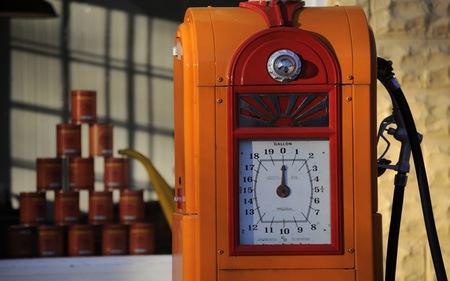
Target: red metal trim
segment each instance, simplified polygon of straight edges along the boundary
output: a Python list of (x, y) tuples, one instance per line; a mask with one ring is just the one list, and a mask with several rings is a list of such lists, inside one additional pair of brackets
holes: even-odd
[[(343, 247), (342, 200), (341, 155), (339, 108), (340, 87), (331, 85), (327, 86), (310, 86), (279, 87), (270, 89), (271, 93), (276, 94), (305, 91), (306, 92), (329, 92), (329, 127), (265, 128), (237, 128), (237, 115), (235, 111), (238, 93), (255, 93), (268, 91), (267, 87), (237, 87), (229, 89), (229, 116), (234, 122), (230, 122), (229, 147), (229, 181), (231, 185), (229, 189), (229, 215), (230, 219), (229, 224), (229, 242), (231, 255), (289, 255), (293, 254), (300, 255), (306, 255), (341, 254)], [(320, 139), (327, 138), (330, 142), (330, 185), (331, 191), (330, 195), (331, 213), (331, 243), (326, 245), (239, 245), (239, 213), (238, 192), (239, 186), (237, 177), (238, 169), (238, 145), (239, 139), (248, 139), (250, 138), (272, 139), (315, 138)]]
[[(230, 254), (235, 255), (261, 255), (296, 254), (300, 255), (315, 254), (341, 254), (343, 247), (342, 203), (341, 154), (339, 109), (340, 91), (340, 72), (336, 58), (330, 48), (318, 37), (306, 31), (288, 27), (278, 27), (261, 31), (248, 38), (238, 49), (232, 58), (229, 79), (228, 106), (229, 130), (228, 136), (229, 182), (229, 238)], [(238, 166), (237, 162), (238, 140), (247, 138), (326, 138), (330, 140), (330, 168), (332, 172), (330, 176), (332, 210), (331, 219), (332, 226), (331, 243), (326, 245), (239, 245), (238, 195), (236, 191), (239, 187), (236, 177)], [(329, 127), (324, 127), (238, 128), (237, 95), (243, 93), (262, 93), (269, 94), (298, 93), (303, 92), (329, 92)], [(281, 49), (290, 49), (301, 57), (304, 68), (297, 79), (287, 83), (274, 81), (267, 72), (266, 66), (268, 57), (274, 52)], [(272, 7), (267, 7), (267, 2), (259, 2), (260, 5), (249, 4), (243, 6), (247, 8), (254, 7), (261, 13), (266, 13), (261, 10), (276, 12)], [(273, 23), (274, 17), (265, 16), (266, 21)], [(289, 5), (295, 4), (289, 1)]]
[(267, 1), (245, 2), (240, 2), (239, 6), (243, 8), (247, 8), (255, 11), (259, 13), (265, 20), (268, 26), (268, 27), (285, 26), (292, 26), (292, 20), (295, 13), (305, 5), (304, 1), (285, 1), (287, 2), (271, 0), (270, 5)]
[[(241, 85), (245, 86), (254, 85), (299, 85), (336, 84), (340, 82), (340, 73), (338, 63), (332, 51), (320, 38), (309, 32), (289, 27), (278, 27), (276, 28), (266, 29), (251, 36), (239, 47), (232, 58), (228, 84), (236, 86)], [(281, 49), (288, 49), (299, 55), (302, 62), (302, 70), (298, 78), (290, 82), (279, 82), (274, 80), (267, 72), (267, 60), (272, 54)]]

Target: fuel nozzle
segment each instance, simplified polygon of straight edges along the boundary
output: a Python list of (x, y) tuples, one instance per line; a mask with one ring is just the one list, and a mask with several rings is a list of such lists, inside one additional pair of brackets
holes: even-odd
[(392, 61), (387, 60), (378, 57), (377, 60), (377, 79), (386, 87), (389, 92), (400, 88), (400, 84), (398, 82), (395, 77), (395, 73), (393, 72)]
[[(392, 169), (405, 175), (410, 171), (410, 164), (411, 148), (405, 122), (402, 115), (396, 100), (394, 96), (396, 91), (400, 89), (400, 85), (394, 75), (392, 66), (392, 62), (381, 58), (378, 58), (377, 76), (378, 80), (387, 88), (392, 101), (392, 115), (384, 119), (380, 125), (380, 128), (378, 132), (378, 141), (381, 137), (388, 145), (386, 149), (378, 160), (379, 176), (384, 173), (386, 169)], [(384, 158), (390, 146), (388, 139), (384, 136), (384, 132), (392, 136), (401, 143), (401, 147), (399, 155), (398, 162), (394, 165), (390, 165), (391, 161)], [(398, 183), (406, 186), (406, 176), (402, 176), (402, 181)], [(422, 140), (422, 134), (417, 134), (420, 141)], [(389, 127), (393, 124), (397, 127)]]

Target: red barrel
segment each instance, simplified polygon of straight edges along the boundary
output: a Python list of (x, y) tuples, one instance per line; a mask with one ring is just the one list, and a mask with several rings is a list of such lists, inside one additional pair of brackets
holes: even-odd
[(37, 189), (38, 191), (55, 190), (60, 190), (62, 187), (62, 160), (59, 158), (36, 158), (36, 175)]
[(89, 256), (94, 255), (94, 245), (95, 238), (94, 233), (94, 229), (92, 225), (72, 225), (69, 227), (68, 240), (69, 240), (68, 247), (68, 252), (69, 256)]
[(55, 224), (62, 225), (66, 225), (78, 223), (80, 219), (79, 197), (79, 193), (76, 191), (55, 191), (54, 206), (54, 220)]
[(71, 102), (72, 106), (71, 111), (71, 115), (72, 123), (94, 123), (96, 120), (96, 91), (88, 90), (72, 90), (71, 93)]
[(89, 154), (91, 157), (98, 156), (109, 157), (113, 155), (113, 126), (109, 124), (93, 124), (89, 126)]
[(75, 157), (69, 159), (69, 186), (70, 190), (87, 190), (91, 191), (94, 190), (95, 177), (94, 174), (94, 158), (85, 158)]
[(45, 223), (46, 219), (46, 196), (44, 192), (20, 192), (20, 223), (26, 225), (34, 225), (41, 224)]
[(37, 251), (37, 255), (41, 257), (54, 257), (63, 256), (64, 253), (63, 248), (63, 228), (59, 226), (53, 225), (45, 225), (37, 227), (37, 245), (38, 243)]
[(35, 230), (32, 226), (18, 225), (8, 226), (6, 241), (7, 258), (30, 258), (34, 256), (35, 240)]
[(129, 223), (144, 222), (144, 209), (143, 190), (120, 190), (119, 211), (120, 223)]
[(116, 224), (109, 225), (104, 225), (102, 231), (102, 255), (123, 255), (127, 254), (127, 247), (128, 243), (127, 240), (128, 234), (126, 225)]
[(75, 124), (57, 124), (57, 157), (72, 157), (81, 156), (81, 125)]
[(127, 158), (117, 158), (109, 157), (104, 159), (104, 185), (106, 190), (122, 190), (128, 188), (129, 176), (129, 167)]
[(131, 224), (129, 227), (129, 255), (143, 255), (154, 254), (155, 250), (154, 246), (155, 236), (155, 232), (154, 225), (149, 223), (139, 223), (135, 224)]
[(109, 191), (91, 191), (89, 194), (89, 208), (88, 215), (89, 223), (94, 224), (99, 224), (112, 223), (114, 218), (113, 203), (113, 193)]

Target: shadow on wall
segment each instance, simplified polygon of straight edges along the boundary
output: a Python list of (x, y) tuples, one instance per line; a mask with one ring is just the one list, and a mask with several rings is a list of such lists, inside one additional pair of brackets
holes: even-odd
[[(128, 1), (126, 0), (107, 1), (108, 8), (119, 8), (125, 2), (129, 3), (130, 2), (134, 3), (140, 10), (145, 12), (148, 16), (162, 18), (169, 20), (175, 21), (182, 22), (184, 15), (186, 9), (190, 7), (204, 7), (208, 6), (219, 7), (238, 7), (240, 2), (246, 2), (248, 1), (228, 0), (169, 0), (159, 1), (137, 0)], [(78, 1), (85, 3), (86, 1)], [(95, 1), (87, 1), (89, 2), (97, 2)], [(93, 4), (98, 4), (96, 3), (90, 3)]]
[[(11, 144), (11, 108), (33, 113), (41, 113), (52, 118), (59, 117), (65, 122), (69, 119), (69, 104), (67, 96), (71, 89), (73, 65), (100, 68), (104, 70), (103, 75), (108, 76), (111, 71), (121, 71), (124, 75), (123, 83), (127, 86), (126, 90), (129, 94), (127, 112), (135, 112), (133, 105), (136, 90), (133, 83), (135, 74), (148, 77), (158, 77), (166, 83), (171, 83), (170, 72), (165, 69), (161, 70), (145, 61), (142, 65), (134, 65), (134, 47), (135, 31), (131, 24), (134, 14), (145, 14), (150, 17), (168, 20), (181, 23), (186, 9), (190, 7), (237, 7), (241, 1), (233, 0), (169, 0), (159, 1), (137, 0), (54, 0), (62, 2), (58, 17), (59, 25), (53, 29), (48, 28), (47, 33), (56, 32), (52, 38), (60, 36), (60, 41), (56, 40), (50, 44), (37, 44), (32, 40), (27, 41), (20, 37), (13, 38), (13, 20), (6, 18), (0, 18), (0, 64), (0, 91), (2, 99), (0, 105), (0, 225), (6, 225), (17, 219), (18, 211), (13, 209), (11, 202), (12, 192), (11, 194), (12, 184), (11, 167), (18, 167), (23, 170), (30, 171), (34, 169), (34, 158), (18, 157), (12, 159)], [(110, 37), (107, 37), (103, 56), (94, 55), (84, 52), (76, 52), (70, 44), (67, 35), (70, 28), (70, 6), (74, 3), (81, 3), (94, 6), (102, 7), (109, 11), (114, 10), (123, 11), (130, 15), (127, 23), (128, 44), (125, 49), (126, 55), (120, 67), (110, 64)], [(56, 99), (61, 100), (61, 107), (51, 108), (41, 104), (37, 105), (33, 99), (32, 103), (12, 101), (12, 85), (13, 75), (11, 71), (13, 64), (11, 55), (12, 50), (19, 50), (21, 55), (27, 55), (35, 60), (26, 61), (40, 66), (37, 57), (45, 61), (53, 59), (59, 61), (60, 86), (47, 85), (53, 89), (60, 87), (64, 96), (57, 96)], [(120, 128), (132, 128), (136, 131), (152, 132), (153, 136), (171, 137), (172, 133), (171, 129), (157, 127), (153, 124), (143, 126), (139, 126), (131, 114), (123, 123), (114, 122)], [(104, 36), (108, 36), (114, 32), (110, 24), (106, 21)], [(106, 84), (104, 92), (107, 98), (105, 104), (109, 104), (110, 90), (110, 85)], [(135, 134), (129, 130), (127, 143), (134, 144)], [(111, 117), (107, 107), (104, 121), (111, 122)], [(19, 25), (22, 31), (27, 29), (26, 25)], [(58, 94), (60, 91), (52, 91)], [(148, 60), (152, 59), (149, 54)], [(17, 69), (22, 70), (18, 65)]]

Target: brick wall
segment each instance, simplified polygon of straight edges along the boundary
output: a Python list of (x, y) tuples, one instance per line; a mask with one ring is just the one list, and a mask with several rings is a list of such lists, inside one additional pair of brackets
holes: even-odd
[[(447, 273), (450, 271), (450, 2), (446, 0), (424, 0), (420, 1), (402, 0), (347, 0), (335, 1), (329, 0), (330, 5), (358, 5), (364, 9), (375, 34), (378, 56), (394, 61), (394, 70), (410, 105), (418, 131), (424, 135), (422, 146), (429, 182), (434, 213)], [(411, 171), (406, 189), (400, 236), (396, 280), (421, 281), (436, 280), (427, 240), (414, 166), (411, 158)], [(390, 171), (379, 178), (379, 210), (383, 215), (384, 255), (386, 255), (387, 236), (389, 228), (393, 189), (393, 179), (395, 172)], [(380, 84), (378, 90), (378, 123), (390, 114), (391, 106), (389, 96)], [(398, 149), (392, 148), (388, 158), (396, 163), (398, 155)], [(392, 139), (392, 146), (400, 147), (396, 141)]]

